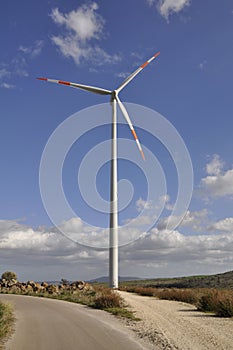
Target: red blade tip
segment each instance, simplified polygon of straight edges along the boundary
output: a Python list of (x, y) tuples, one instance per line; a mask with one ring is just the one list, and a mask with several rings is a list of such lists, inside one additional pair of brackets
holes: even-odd
[(155, 58), (160, 55), (160, 52), (157, 52), (153, 57)]
[(36, 79), (44, 81), (47, 81), (47, 78), (37, 77)]

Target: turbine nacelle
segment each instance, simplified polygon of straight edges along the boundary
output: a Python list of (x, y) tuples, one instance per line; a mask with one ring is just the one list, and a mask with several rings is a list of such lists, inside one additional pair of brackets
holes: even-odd
[(111, 93), (111, 103), (113, 100), (117, 100), (118, 94), (117, 90), (113, 90)]

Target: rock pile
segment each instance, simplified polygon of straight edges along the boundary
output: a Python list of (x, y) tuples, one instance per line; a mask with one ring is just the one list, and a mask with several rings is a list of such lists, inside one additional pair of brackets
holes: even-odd
[(46, 282), (39, 283), (32, 281), (24, 282), (20, 282), (15, 279), (8, 280), (4, 279), (0, 279), (0, 293), (10, 293), (27, 294), (33, 292), (37, 294), (42, 293), (47, 293), (55, 295), (63, 294), (68, 291), (71, 294), (76, 294), (80, 291), (87, 292), (93, 292), (93, 287), (89, 284), (83, 281), (77, 281), (69, 283), (69, 282), (58, 284), (50, 284)]

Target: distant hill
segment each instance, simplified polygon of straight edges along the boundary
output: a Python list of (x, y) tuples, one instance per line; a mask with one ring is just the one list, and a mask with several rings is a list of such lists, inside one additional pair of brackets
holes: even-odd
[[(89, 283), (108, 283), (109, 281), (109, 277), (107, 276), (104, 276), (100, 277), (87, 281)], [(125, 281), (129, 281), (133, 280), (134, 281), (141, 280), (141, 279), (137, 277), (125, 276), (119, 276), (119, 281), (121, 282)]]
[(140, 280), (130, 281), (122, 284), (129, 285), (137, 285), (150, 287), (161, 288), (206, 288), (229, 289), (233, 289), (233, 270), (228, 272), (212, 275), (191, 276), (187, 277), (167, 278)]

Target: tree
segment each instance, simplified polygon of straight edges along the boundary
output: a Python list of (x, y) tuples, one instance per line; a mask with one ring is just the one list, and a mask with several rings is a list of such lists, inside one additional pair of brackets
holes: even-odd
[(6, 280), (9, 281), (13, 279), (17, 280), (17, 276), (15, 272), (9, 271), (4, 272), (1, 277), (1, 278)]
[(66, 286), (69, 285), (69, 281), (66, 279), (62, 278), (61, 280), (61, 284)]

